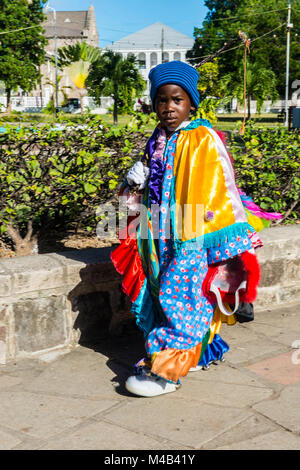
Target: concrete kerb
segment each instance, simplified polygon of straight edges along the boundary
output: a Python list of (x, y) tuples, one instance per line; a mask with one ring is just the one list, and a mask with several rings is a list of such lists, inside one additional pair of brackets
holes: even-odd
[[(87, 332), (95, 338), (106, 335), (109, 330), (117, 328), (132, 317), (129, 311), (129, 302), (121, 291), (121, 278), (116, 272), (110, 260), (111, 248), (75, 250), (64, 252), (5, 259), (0, 260), (0, 365), (22, 358), (69, 351), (75, 348)], [(261, 267), (261, 281), (255, 306), (256, 311), (300, 300), (300, 225), (268, 228), (260, 234), (265, 246), (257, 251)]]

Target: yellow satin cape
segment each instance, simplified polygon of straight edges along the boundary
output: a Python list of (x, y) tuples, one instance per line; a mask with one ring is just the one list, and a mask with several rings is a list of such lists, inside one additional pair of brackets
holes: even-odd
[(200, 240), (206, 248), (220, 242), (224, 241), (226, 236), (244, 231), (248, 225), (245, 211), (236, 187), (233, 169), (227, 151), (215, 131), (202, 126), (189, 130), (181, 130), (177, 140), (174, 159), (173, 198), (172, 202), (175, 219), (173, 223), (175, 234), (175, 239), (182, 242)]

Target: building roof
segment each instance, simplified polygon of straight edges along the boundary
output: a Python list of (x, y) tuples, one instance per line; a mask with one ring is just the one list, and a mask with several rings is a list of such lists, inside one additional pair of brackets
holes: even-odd
[(137, 50), (156, 49), (161, 50), (162, 46), (162, 37), (165, 50), (173, 49), (171, 50), (182, 49), (191, 49), (193, 45), (194, 40), (188, 36), (183, 34), (172, 28), (160, 22), (157, 22), (135, 33), (129, 35), (107, 46), (106, 49), (115, 50), (131, 50), (129, 51)]
[[(82, 38), (82, 32), (87, 29), (88, 23), (87, 21), (88, 17), (88, 11), (56, 11), (56, 29), (58, 37), (63, 37)], [(45, 36), (48, 38), (54, 37), (53, 12), (46, 13), (47, 19), (43, 26), (45, 30)]]

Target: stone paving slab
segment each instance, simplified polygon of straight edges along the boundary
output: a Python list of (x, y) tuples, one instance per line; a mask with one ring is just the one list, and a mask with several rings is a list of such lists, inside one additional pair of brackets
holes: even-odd
[(255, 334), (260, 335), (265, 335), (274, 342), (290, 347), (295, 340), (300, 339), (300, 309), (299, 304), (290, 304), (292, 305), (277, 308), (273, 310), (267, 310), (263, 312), (258, 312), (256, 315), (255, 321), (248, 323), (246, 328)]
[(6, 389), (20, 384), (22, 381), (21, 379), (17, 377), (13, 377), (2, 373), (0, 373), (0, 390), (4, 390)]
[[(49, 365), (37, 378), (33, 380), (26, 386), (26, 390), (36, 393), (53, 393), (65, 396), (84, 398), (88, 397), (91, 400), (101, 400), (105, 397), (111, 398), (114, 394), (119, 400), (121, 398), (116, 393), (116, 389), (119, 385), (119, 381), (116, 381), (116, 376), (121, 377), (125, 380), (129, 373), (129, 369), (124, 368), (121, 364), (116, 363), (114, 368), (107, 366), (107, 358), (91, 350), (84, 350), (76, 350), (72, 353), (65, 356), (58, 361), (56, 361)], [(65, 377), (72, 375), (72, 381), (66, 381)]]
[(291, 379), (291, 369), (299, 376), (300, 364), (288, 364), (294, 353), (300, 358), (300, 350), (277, 338), (274, 330), (290, 332), (292, 341), (298, 340), (299, 319), (295, 312), (299, 311), (299, 305), (287, 305), (284, 310), (278, 309), (256, 313), (254, 322), (230, 327), (224, 325), (221, 334), (230, 346), (225, 362), (210, 366), (209, 370), (190, 373), (182, 381), (182, 387), (175, 393), (154, 398), (135, 397), (125, 390), (124, 383), (132, 369), (132, 365), (144, 355), (144, 338), (133, 328), (123, 336), (102, 338), (95, 344), (86, 342), (67, 354), (58, 355), (46, 354), (38, 358), (30, 358), (0, 366), (0, 450), (28, 450), (32, 449), (57, 450), (150, 450), (253, 449), (300, 449), (300, 409), (298, 405), (300, 393), (300, 382)]
[(21, 439), (19, 439), (10, 434), (0, 430), (0, 451), (3, 450), (10, 450), (14, 448), (19, 444), (21, 444)]
[(279, 383), (283, 385), (287, 385), (296, 383), (300, 383), (300, 370), (299, 363), (296, 363), (293, 358), (295, 353), (294, 351), (290, 351), (290, 352), (279, 355), (254, 364), (247, 368), (252, 371), (261, 376), (266, 378), (267, 380)]
[(290, 385), (284, 388), (278, 397), (272, 400), (266, 401), (256, 404), (253, 408), (276, 423), (288, 430), (299, 433), (300, 431), (300, 409), (299, 405), (300, 389), (300, 384)]
[(241, 444), (247, 436), (247, 442), (254, 438), (259, 438), (265, 435), (278, 430), (278, 426), (268, 419), (258, 414), (254, 414), (252, 415), (213, 439), (204, 444), (204, 448), (208, 450), (225, 449), (238, 449)]
[(176, 444), (153, 437), (151, 437), (141, 432), (135, 432), (119, 425), (112, 424), (104, 421), (94, 422), (78, 429), (67, 436), (63, 436), (51, 440), (45, 445), (39, 448), (39, 450), (94, 450), (95, 448), (103, 450), (115, 449), (122, 450), (169, 450), (171, 449), (178, 450), (179, 448)]
[(231, 348), (228, 352), (225, 359), (229, 361), (233, 364), (239, 365), (246, 364), (254, 362), (258, 359), (264, 359), (265, 357), (269, 357), (278, 353), (278, 349), (281, 353), (286, 351), (286, 347), (278, 346), (279, 345), (271, 340), (267, 342), (263, 341), (263, 339), (259, 337), (254, 338), (245, 342), (241, 343), (237, 341), (229, 341), (224, 333), (224, 339), (230, 344)]
[(218, 380), (214, 382), (202, 381), (201, 379), (197, 380), (196, 379), (192, 380), (189, 377), (182, 379), (183, 387), (187, 389), (186, 385), (188, 384), (188, 398), (194, 400), (202, 400), (208, 404), (212, 403), (217, 406), (221, 406), (233, 408), (246, 408), (260, 401), (268, 398), (272, 396), (273, 392), (271, 388), (250, 386), (249, 384), (225, 383)]
[(202, 370), (194, 372), (191, 372), (182, 380), (187, 381), (193, 380), (203, 382), (207, 381), (213, 384), (218, 383), (226, 386), (227, 384), (231, 385), (255, 387), (265, 387), (265, 384), (261, 384), (260, 378), (249, 372), (248, 368), (238, 368), (235, 364), (229, 363), (228, 359), (225, 359), (225, 361), (221, 363), (219, 362), (211, 364), (209, 370)]
[(252, 322), (239, 324), (237, 329), (236, 325), (230, 326), (224, 325), (222, 328), (222, 336), (230, 345), (230, 350), (225, 357), (234, 364), (250, 364), (255, 362), (259, 357), (262, 359), (274, 356), (276, 351), (283, 353), (291, 349), (292, 345), (295, 341), (300, 341), (300, 303), (291, 303), (287, 305), (261, 311), (256, 311), (254, 305), (255, 315), (255, 320)]
[(104, 398), (100, 401), (74, 399), (69, 397), (53, 396), (46, 394), (37, 394), (28, 392), (16, 391), (0, 392), (1, 407), (0, 408), (0, 421), (2, 425), (26, 434), (32, 437), (37, 438), (43, 437), (43, 439), (50, 437), (59, 432), (64, 431), (77, 425), (86, 419), (103, 411), (111, 407), (116, 404), (116, 400)]
[(234, 443), (235, 444), (219, 447), (217, 447), (216, 450), (300, 450), (300, 436), (292, 434), (290, 432), (282, 430), (278, 430), (273, 432), (257, 436), (253, 438)]
[(155, 399), (141, 398), (124, 403), (121, 410), (113, 410), (106, 414), (106, 419), (115, 424), (125, 427), (129, 430), (143, 432), (150, 436), (157, 436), (161, 439), (167, 439), (179, 445), (196, 448), (200, 448), (202, 444), (208, 440), (212, 439), (229, 428), (239, 423), (251, 414), (247, 409), (241, 409), (229, 407), (225, 407), (204, 403), (202, 399), (195, 400), (190, 398), (187, 387), (184, 393), (183, 388), (172, 395), (172, 403), (167, 395), (160, 396)]

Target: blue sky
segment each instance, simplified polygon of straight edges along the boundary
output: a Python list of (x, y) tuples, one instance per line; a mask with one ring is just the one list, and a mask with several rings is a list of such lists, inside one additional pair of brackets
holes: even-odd
[(202, 22), (205, 17), (208, 10), (204, 5), (204, 0), (186, 0), (185, 2), (181, 0), (150, 0), (146, 1), (140, 0), (51, 0), (47, 3), (58, 11), (86, 10), (92, 2), (95, 9), (98, 29), (100, 37), (100, 47), (104, 47), (110, 43), (159, 21), (193, 38), (194, 26), (201, 26)]

